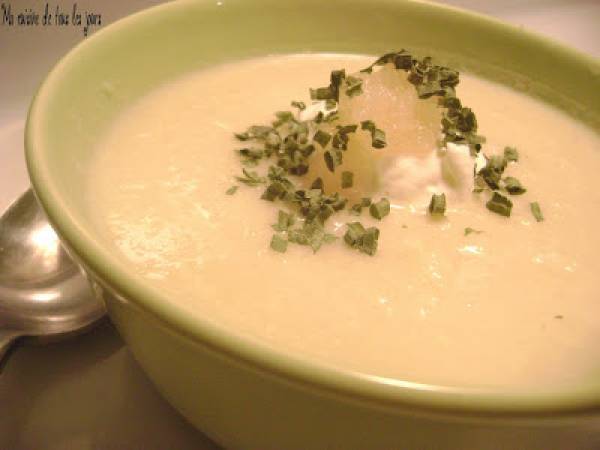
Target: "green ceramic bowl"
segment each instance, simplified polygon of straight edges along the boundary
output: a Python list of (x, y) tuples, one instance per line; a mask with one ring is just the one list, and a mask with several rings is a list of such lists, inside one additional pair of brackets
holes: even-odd
[(90, 201), (81, 192), (94, 143), (119, 112), (160, 83), (192, 70), (252, 55), (294, 52), (344, 52), (377, 54), (404, 47), (421, 54), (432, 54), (440, 61), (522, 89), (549, 100), (597, 129), (600, 123), (600, 63), (568, 48), (481, 16), (424, 2), (381, 0), (304, 0), (206, 1), (200, 0), (171, 3), (144, 11), (104, 28), (69, 53), (50, 73), (31, 106), (26, 133), (27, 160), (33, 187), (53, 226), (106, 301), (109, 314), (138, 361), (166, 398), (191, 422), (227, 448), (256, 449), (351, 449), (584, 448), (600, 447), (600, 381), (537, 393), (462, 389), (394, 381), (328, 368), (245, 341), (220, 328), (190, 317), (169, 302), (163, 293), (149, 288), (129, 271), (126, 263), (108, 251), (94, 231), (87, 213)]

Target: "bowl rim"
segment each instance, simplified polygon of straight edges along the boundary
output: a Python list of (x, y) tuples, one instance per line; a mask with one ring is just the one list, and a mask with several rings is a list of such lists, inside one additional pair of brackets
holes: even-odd
[[(584, 383), (547, 392), (532, 392), (521, 389), (491, 389), (429, 385), (358, 373), (305, 358), (292, 355), (236, 334), (198, 317), (192, 317), (157, 290), (150, 288), (126, 270), (124, 265), (117, 260), (84, 225), (76, 212), (67, 207), (47, 164), (47, 150), (41, 130), (45, 112), (52, 100), (53, 89), (60, 84), (61, 73), (68, 71), (76, 55), (93, 50), (97, 42), (146, 20), (198, 3), (198, 0), (181, 0), (151, 7), (121, 19), (99, 30), (71, 50), (56, 64), (39, 88), (30, 106), (25, 131), (25, 147), (27, 167), (33, 188), (52, 225), (66, 245), (95, 276), (146, 313), (156, 318), (173, 331), (255, 370), (320, 391), (385, 407), (421, 410), (431, 413), (449, 413), (453, 415), (503, 417), (527, 416), (586, 415), (600, 412), (600, 385)], [(422, 0), (377, 0), (388, 4), (414, 6), (450, 15), (458, 15), (472, 23), (484, 24), (496, 33), (512, 34), (536, 46), (544, 46), (600, 71), (600, 63), (592, 57), (550, 39), (484, 15), (455, 7)], [(354, 0), (354, 2), (372, 6), (369, 0)]]

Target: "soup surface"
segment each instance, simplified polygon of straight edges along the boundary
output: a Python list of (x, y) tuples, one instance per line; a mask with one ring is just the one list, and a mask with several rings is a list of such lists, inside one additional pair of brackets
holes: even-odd
[[(431, 384), (536, 388), (600, 376), (600, 312), (597, 268), (600, 191), (593, 185), (600, 170), (600, 136), (553, 108), (507, 88), (462, 73), (457, 95), (478, 114), (479, 133), (487, 137), (486, 152), (501, 152), (505, 146), (517, 146), (521, 159), (509, 169), (528, 189), (516, 199), (510, 219), (486, 210), (482, 195), (451, 195), (444, 219), (432, 219), (421, 197), (402, 198), (392, 183), (379, 187), (392, 203), (391, 213), (381, 222), (364, 213), (360, 220), (366, 225), (376, 224), (381, 232), (377, 254), (369, 257), (340, 243), (323, 246), (316, 254), (308, 247), (290, 246), (285, 254), (269, 249), (278, 206), (260, 199), (260, 190), (241, 185), (234, 195), (225, 195), (241, 168), (236, 150), (242, 146), (232, 135), (254, 124), (270, 122), (274, 111), (289, 109), (290, 100), (308, 101), (308, 88), (327, 84), (330, 69), (345, 67), (348, 74), (371, 64), (373, 57), (327, 54), (273, 56), (237, 62), (190, 74), (155, 90), (125, 112), (99, 144), (92, 164), (87, 189), (92, 217), (100, 233), (134, 273), (188, 312), (285, 352), (367, 374)], [(344, 213), (332, 219), (331, 231), (341, 237), (345, 223), (357, 219)], [(537, 223), (528, 205), (537, 200), (546, 219)], [(465, 227), (483, 231), (466, 235)]]

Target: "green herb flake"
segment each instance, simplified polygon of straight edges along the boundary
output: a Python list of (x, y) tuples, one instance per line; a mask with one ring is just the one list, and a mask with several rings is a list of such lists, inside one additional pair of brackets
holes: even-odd
[(387, 145), (385, 132), (383, 130), (379, 129), (375, 129), (372, 133), (372, 147), (378, 149), (383, 148)]
[(321, 177), (317, 177), (313, 182), (310, 187), (312, 190), (316, 190), (317, 189), (323, 191), (324, 189), (324, 185), (323, 181)]
[(264, 155), (264, 151), (259, 148), (243, 148), (238, 150), (241, 160), (242, 164), (248, 166), (256, 166), (261, 159), (262, 159)]
[(478, 177), (482, 178), (490, 189), (495, 190), (499, 188), (501, 177), (506, 167), (506, 162), (503, 156), (493, 155), (487, 159), (486, 165), (478, 172)]
[(430, 214), (434, 216), (444, 216), (446, 209), (446, 197), (444, 193), (440, 194), (433, 194), (428, 209)]
[(352, 172), (347, 171), (343, 171), (341, 175), (341, 186), (344, 190), (353, 186), (353, 178), (354, 176)]
[(225, 194), (228, 195), (233, 195), (237, 192), (238, 188), (238, 186), (236, 185), (234, 185), (232, 186), (226, 190)]
[(310, 246), (315, 253), (320, 249), (323, 244), (329, 244), (333, 242), (337, 239), (334, 235), (326, 232), (321, 224), (317, 222), (305, 222), (301, 228), (291, 229), (288, 232), (288, 241), (299, 245)]
[(246, 169), (242, 169), (244, 176), (236, 176), (236, 179), (240, 182), (245, 184), (249, 186), (256, 186), (267, 183), (265, 177), (261, 177), (254, 171), (249, 171)]
[(343, 156), (342, 155), (342, 151), (337, 149), (331, 149), (333, 150), (328, 150), (324, 152), (324, 158), (327, 168), (332, 172), (334, 172), (336, 167), (342, 163)]
[(519, 154), (516, 148), (512, 147), (505, 147), (504, 152), (504, 158), (506, 162), (517, 162), (519, 158)]
[(320, 249), (323, 244), (330, 244), (336, 241), (337, 237), (332, 234), (323, 232), (325, 233), (311, 236), (313, 237), (310, 240), (309, 244), (315, 253)]
[(387, 198), (382, 198), (379, 202), (370, 204), (369, 211), (371, 216), (379, 220), (381, 220), (390, 213), (390, 203)]
[(378, 246), (379, 230), (375, 227), (371, 227), (367, 229), (359, 222), (353, 222), (351, 223), (347, 223), (347, 230), (344, 236), (344, 240), (350, 247), (358, 250), (371, 256), (375, 254)]
[(358, 127), (358, 125), (354, 124), (349, 124), (351, 125), (337, 126), (339, 133), (344, 134), (352, 133), (356, 131)]
[(322, 87), (314, 89), (311, 88), (309, 92), (310, 92), (310, 96), (312, 100), (320, 100), (335, 99), (335, 97), (334, 93), (331, 88), (332, 87), (327, 86), (329, 87)]
[(304, 102), (300, 101), (292, 101), (291, 104), (292, 107), (296, 108), (300, 111), (302, 111), (306, 109), (306, 105)]
[(363, 225), (359, 222), (353, 222), (347, 224), (347, 230), (344, 236), (345, 242), (352, 247), (357, 246), (362, 238), (366, 231)]
[(509, 199), (501, 194), (494, 192), (490, 200), (486, 203), (486, 207), (491, 211), (503, 216), (510, 217), (513, 204)]
[(250, 137), (257, 139), (262, 139), (266, 137), (269, 133), (273, 131), (273, 128), (269, 126), (258, 125), (254, 125), (250, 127), (249, 127), (246, 133), (250, 135)]
[(281, 253), (285, 253), (287, 249), (288, 243), (288, 241), (280, 235), (278, 234), (274, 234), (271, 239), (270, 246), (274, 251)]
[(345, 69), (339, 70), (333, 70), (330, 75), (330, 84), (329, 88), (333, 93), (333, 99), (338, 102), (339, 98), (339, 89), (342, 82), (346, 77)]
[(504, 184), (504, 188), (509, 194), (514, 195), (520, 195), (526, 192), (526, 190), (521, 184), (519, 180), (513, 177), (507, 177), (503, 179)]
[(345, 77), (346, 86), (346, 90), (345, 92), (347, 96), (352, 97), (358, 95), (362, 93), (362, 85), (363, 81), (361, 78), (350, 76)]
[(318, 142), (321, 146), (323, 149), (328, 144), (331, 139), (332, 135), (328, 133), (319, 129), (318, 129), (314, 135), (313, 138), (314, 141)]
[(356, 132), (358, 126), (353, 124), (354, 125), (350, 125), (340, 126), (341, 125), (336, 126), (336, 132), (333, 137), (332, 143), (332, 147), (339, 150), (346, 150), (349, 140), (349, 134)]
[(537, 222), (541, 222), (544, 221), (544, 217), (541, 210), (540, 206), (538, 202), (532, 202), (534, 203), (530, 203), (530, 207), (531, 211)]
[(245, 132), (241, 133), (234, 133), (234, 135), (238, 140), (242, 141), (246, 141), (250, 139), (251, 137), (249, 133), (248, 132)]
[(434, 80), (422, 84), (418, 84), (415, 86), (417, 94), (420, 99), (427, 99), (435, 95), (441, 95), (445, 92), (439, 81), (440, 80)]
[[(267, 134), (265, 138), (265, 149), (268, 150), (278, 149), (280, 146), (281, 142), (281, 138), (279, 134), (275, 131), (272, 131)], [(265, 152), (265, 156), (270, 156), (270, 152), (266, 151)]]
[(484, 232), (482, 230), (478, 230), (470, 227), (466, 227), (464, 230), (464, 236), (467, 236), (471, 234), (480, 234)]
[(275, 112), (276, 119), (273, 123), (273, 127), (278, 127), (287, 122), (295, 121), (294, 120), (294, 116), (292, 112), (290, 111), (279, 111)]
[(361, 215), (363, 207), (362, 207), (360, 203), (356, 203), (358, 204), (353, 204), (348, 210), (351, 215), (355, 215), (357, 216)]
[(360, 251), (369, 255), (372, 256), (376, 253), (378, 245), (378, 240), (380, 232), (378, 228), (374, 227), (369, 227), (366, 231), (363, 237), (361, 245), (359, 248)]
[(353, 215), (361, 215), (362, 211), (363, 208), (368, 207), (369, 207), (372, 203), (370, 198), (362, 198), (360, 202), (352, 205), (349, 209), (349, 213)]
[(374, 122), (370, 120), (364, 120), (366, 121), (361, 121), (361, 128), (362, 130), (366, 130), (371, 132), (376, 129), (376, 126)]
[(290, 227), (294, 225), (295, 221), (295, 215), (279, 209), (278, 216), (278, 220), (276, 224), (272, 225), (272, 228), (276, 231), (282, 232), (287, 231)]
[(324, 160), (329, 171), (334, 172), (335, 168), (334, 158), (333, 157), (331, 152), (330, 151), (326, 151), (325, 153), (324, 151)]
[(333, 111), (327, 115), (323, 117), (322, 121), (328, 123), (334, 122), (335, 121), (339, 119), (339, 114), (337, 111)]
[(328, 111), (330, 111), (336, 108), (337, 106), (337, 102), (333, 99), (327, 99), (325, 102), (325, 109)]
[(382, 130), (377, 128), (374, 122), (370, 120), (366, 120), (361, 122), (361, 129), (369, 131), (371, 135), (372, 143), (372, 147), (378, 149), (383, 148), (387, 145), (385, 132)]

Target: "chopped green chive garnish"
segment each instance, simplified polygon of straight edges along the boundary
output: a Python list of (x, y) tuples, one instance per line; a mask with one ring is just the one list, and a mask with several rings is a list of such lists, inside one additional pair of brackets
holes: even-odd
[(376, 129), (376, 126), (374, 122), (370, 120), (364, 120), (366, 121), (361, 121), (361, 129), (370, 131), (371, 132)]
[(264, 155), (264, 151), (262, 149), (254, 148), (243, 148), (238, 150), (243, 165), (252, 166), (256, 166), (261, 159), (262, 159)]
[(249, 140), (251, 137), (249, 133), (248, 132), (244, 132), (242, 133), (234, 133), (234, 135), (238, 140), (243, 141)]
[(506, 167), (506, 162), (503, 156), (493, 155), (492, 157), (488, 158), (485, 166), (479, 171), (477, 175), (483, 179), (489, 188), (493, 190), (499, 189), (499, 185), (501, 177)]
[(430, 214), (434, 216), (444, 216), (446, 209), (446, 197), (444, 193), (440, 194), (433, 194), (428, 209)]
[(540, 206), (538, 202), (532, 202), (534, 203), (530, 203), (530, 207), (531, 211), (537, 222), (540, 222), (544, 220), (544, 217), (541, 210)]
[(353, 222), (351, 223), (347, 223), (347, 230), (344, 236), (344, 240), (349, 246), (369, 255), (374, 255), (377, 249), (379, 234), (379, 230), (375, 227), (371, 227), (367, 229), (359, 222)]
[(363, 225), (359, 222), (353, 222), (347, 224), (347, 230), (344, 236), (344, 240), (349, 245), (353, 247), (357, 244), (362, 237), (366, 231)]
[(310, 96), (312, 100), (321, 100), (334, 99), (334, 93), (333, 93), (330, 87), (322, 87), (320, 88), (312, 89), (311, 87), (310, 92)]
[(346, 74), (344, 69), (339, 70), (333, 70), (330, 75), (330, 88), (334, 95), (334, 100), (339, 102), (339, 88), (342, 82), (346, 78)]
[(328, 244), (333, 242), (337, 239), (334, 235), (325, 232), (321, 224), (313, 222), (306, 223), (306, 221), (302, 227), (288, 231), (288, 237), (289, 241), (300, 245), (310, 246), (314, 252), (318, 251), (323, 244)]
[(384, 131), (380, 129), (375, 129), (372, 133), (372, 147), (377, 148), (383, 148), (387, 145), (386, 140), (386, 136)]
[(294, 116), (292, 112), (290, 111), (278, 111), (275, 113), (276, 119), (273, 123), (273, 127), (278, 127), (283, 124), (294, 120)]
[(304, 102), (300, 101), (292, 101), (291, 104), (291, 106), (296, 108), (300, 111), (302, 111), (306, 109), (306, 105)]
[(272, 226), (274, 230), (282, 232), (284, 231), (288, 231), (289, 228), (294, 225), (295, 221), (295, 215), (279, 209), (278, 216), (278, 222)]
[(327, 144), (328, 144), (331, 138), (331, 134), (330, 134), (319, 129), (314, 135), (313, 140), (319, 143), (323, 149)]
[(288, 241), (284, 238), (278, 234), (274, 234), (272, 237), (270, 244), (270, 247), (274, 250), (281, 253), (285, 253), (287, 249), (288, 243)]
[(325, 109), (328, 111), (330, 111), (336, 108), (337, 107), (337, 103), (335, 100), (331, 99), (327, 99), (325, 102)]
[(377, 250), (379, 234), (380, 234), (379, 229), (375, 227), (369, 227), (363, 236), (361, 244), (359, 247), (360, 251), (367, 254), (371, 256), (375, 254)]
[(361, 129), (367, 130), (371, 133), (372, 145), (373, 148), (384, 148), (386, 145), (386, 136), (384, 131), (380, 129), (376, 128), (376, 126), (374, 122), (370, 120), (366, 120), (361, 122)]
[(519, 155), (517, 149), (513, 147), (505, 147), (504, 152), (504, 157), (505, 161), (510, 162), (517, 162), (519, 158)]
[(526, 190), (521, 184), (519, 180), (513, 177), (507, 177), (503, 179), (504, 185), (505, 190), (512, 195), (520, 195), (526, 192)]
[(334, 172), (335, 168), (337, 164), (336, 163), (339, 159), (338, 155), (333, 153), (332, 151), (327, 150), (324, 154), (324, 160), (329, 171)]
[(261, 138), (265, 138), (269, 133), (273, 131), (273, 128), (269, 126), (259, 125), (254, 125), (249, 127), (249, 128), (246, 133), (249, 133), (251, 137), (261, 139)]
[(336, 128), (336, 132), (333, 137), (332, 145), (335, 149), (342, 150), (347, 150), (347, 146), (349, 139), (349, 134), (357, 131), (357, 125), (348, 125), (342, 126), (338, 125)]
[(322, 121), (328, 123), (330, 123), (338, 120), (339, 119), (339, 115), (337, 111), (334, 111), (323, 117)]
[(319, 177), (315, 179), (311, 185), (311, 189), (317, 189), (323, 191), (324, 187), (323, 181), (322, 178)]
[(274, 201), (279, 198), (283, 198), (287, 191), (286, 186), (282, 182), (278, 181), (272, 181), (267, 187), (263, 193), (261, 199), (269, 201)]
[(467, 236), (471, 234), (480, 234), (484, 232), (482, 230), (478, 230), (470, 227), (466, 227), (464, 230), (464, 235)]
[(370, 206), (372, 202), (370, 198), (362, 198), (360, 202), (353, 205), (352, 206), (349, 210), (350, 213), (354, 215), (359, 215), (362, 213), (362, 209)]
[(371, 203), (369, 209), (371, 216), (379, 220), (381, 220), (390, 213), (390, 203), (387, 198), (382, 198), (379, 202), (375, 203)]
[[(255, 171), (243, 169), (243, 176), (236, 176), (237, 181), (252, 187), (265, 185), (261, 198), (273, 202), (282, 202), (288, 209), (279, 211), (277, 223), (271, 226), (276, 232), (271, 241), (271, 247), (277, 252), (285, 252), (289, 242), (310, 247), (316, 252), (323, 244), (334, 242), (337, 238), (326, 231), (325, 224), (329, 217), (346, 208), (347, 199), (338, 192), (325, 194), (323, 180), (317, 177), (308, 188), (299, 188), (292, 176), (301, 177), (309, 172), (310, 157), (320, 146), (327, 169), (332, 172), (341, 165), (349, 144), (349, 135), (358, 129), (358, 124), (340, 125), (337, 108), (341, 93), (351, 97), (362, 93), (365, 75), (356, 76), (348, 75), (343, 69), (331, 71), (329, 86), (310, 89), (310, 99), (324, 102), (325, 110), (306, 120), (300, 118), (307, 105), (301, 101), (292, 101), (290, 105), (298, 111), (277, 111), (271, 125), (254, 125), (234, 136), (242, 142), (250, 141), (254, 145), (237, 150), (242, 164), (247, 167), (263, 167), (262, 163), (269, 160), (268, 174), (262, 177)], [(392, 64), (396, 69), (405, 71), (419, 98), (436, 97), (442, 112), (441, 127), (443, 138), (441, 145), (452, 143), (468, 146), (474, 158), (481, 150), (486, 138), (477, 134), (478, 125), (475, 113), (457, 98), (455, 88), (459, 82), (459, 72), (434, 64), (429, 56), (418, 60), (404, 50), (383, 55), (361, 72), (368, 75), (378, 66)], [(491, 196), (486, 205), (489, 211), (509, 217), (513, 202), (499, 192), (517, 195), (527, 192), (519, 180), (504, 174), (508, 164), (520, 160), (516, 148), (505, 147), (502, 155), (486, 156), (486, 164), (475, 173), (474, 192), (491, 191)], [(358, 221), (347, 224), (344, 241), (351, 247), (370, 255), (376, 254), (379, 230), (375, 227), (365, 229)], [(369, 208), (370, 215), (379, 220), (390, 213), (390, 203), (385, 197), (374, 203), (367, 197), (347, 208), (350, 214), (360, 215), (363, 208)], [(371, 120), (360, 121), (361, 129), (370, 132), (372, 148), (381, 149), (387, 145), (385, 133)], [(429, 214), (442, 217), (446, 211), (446, 194), (433, 194), (429, 206)], [(354, 187), (354, 172), (342, 171), (341, 176), (341, 189)], [(532, 213), (538, 222), (544, 220), (539, 204), (535, 202), (530, 204)], [(233, 195), (239, 187), (235, 184), (226, 191), (226, 195)], [(464, 231), (465, 236), (482, 231), (467, 227)]]
[(345, 93), (350, 97), (361, 94), (362, 92), (362, 87), (363, 79), (351, 76), (347, 76), (345, 80), (346, 82), (346, 89)]
[(491, 211), (504, 216), (510, 217), (513, 204), (508, 198), (496, 192), (494, 192), (490, 200), (486, 203), (486, 207)]
[(349, 188), (353, 186), (353, 178), (354, 176), (352, 172), (347, 171), (343, 171), (341, 175), (341, 187), (344, 189)]
[(249, 186), (255, 186), (267, 183), (265, 177), (261, 177), (254, 171), (248, 171), (247, 169), (243, 169), (242, 171), (244, 175), (243, 177), (239, 176), (236, 177), (237, 180)]
[(353, 215), (360, 215), (362, 212), (363, 207), (358, 203), (357, 204), (353, 204), (349, 210), (349, 213)]
[(313, 89), (310, 89), (310, 96), (312, 100), (333, 100), (337, 102), (339, 99), (339, 88), (342, 82), (346, 77), (344, 69), (340, 70), (335, 70), (331, 72), (330, 79), (330, 86)]

